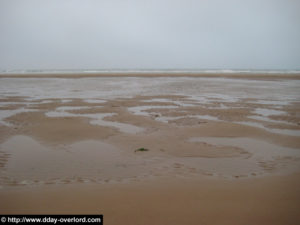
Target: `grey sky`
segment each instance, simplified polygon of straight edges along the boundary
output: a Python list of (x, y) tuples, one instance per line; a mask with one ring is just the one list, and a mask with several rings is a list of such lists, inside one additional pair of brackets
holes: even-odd
[(0, 0), (0, 69), (77, 69), (84, 68), (91, 69), (122, 68), (181, 68), (202, 69), (206, 68), (221, 69), (300, 69), (300, 0), (160, 0), (13, 0)]

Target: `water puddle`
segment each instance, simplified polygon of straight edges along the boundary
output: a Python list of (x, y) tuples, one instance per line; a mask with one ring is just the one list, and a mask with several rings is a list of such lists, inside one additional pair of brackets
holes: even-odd
[(111, 117), (117, 114), (113, 113), (105, 113), (85, 114), (76, 114), (68, 112), (66, 111), (74, 110), (90, 108), (85, 106), (81, 107), (76, 107), (65, 106), (61, 107), (56, 108), (57, 111), (52, 111), (45, 113), (46, 116), (51, 117), (85, 117), (91, 119), (89, 123), (93, 125), (98, 125), (106, 127), (112, 127), (116, 128), (121, 132), (132, 134), (135, 134), (144, 131), (144, 128), (139, 127), (129, 124), (118, 122), (104, 120), (105, 118), (110, 117)]
[(146, 111), (150, 110), (155, 109), (171, 109), (178, 108), (178, 106), (134, 106), (136, 107), (131, 107), (127, 108), (129, 112), (133, 113), (135, 115), (146, 116), (150, 116), (151, 114), (152, 113)]
[(175, 117), (174, 115), (174, 117), (166, 116), (159, 116), (154, 118), (156, 119), (154, 120), (165, 123), (169, 123), (169, 121), (178, 120), (176, 119), (188, 118), (185, 116), (179, 116)]
[[(88, 114), (75, 114), (67, 111), (79, 110), (84, 109), (91, 109), (91, 107), (85, 106), (64, 106), (60, 107), (57, 107), (55, 111), (49, 111), (44, 114), (48, 117), (79, 117), (77, 116), (84, 117), (89, 117)], [(93, 115), (95, 114), (90, 114)]]
[(225, 109), (238, 108), (242, 108), (240, 107), (229, 107), (221, 103), (222, 104), (216, 105), (212, 105), (205, 107), (208, 109)]
[(25, 103), (23, 102), (0, 102), (0, 107), (5, 107), (13, 105), (25, 105)]
[(186, 103), (186, 101), (180, 101), (168, 99), (158, 98), (154, 98), (150, 100), (145, 100), (142, 102), (151, 103), (158, 103), (156, 102), (165, 103), (170, 103), (174, 104), (178, 106), (185, 107), (192, 107), (196, 105), (191, 103), (190, 102), (192, 101), (187, 101), (190, 103)]
[(147, 112), (150, 111), (153, 109), (174, 109), (179, 107), (177, 106), (137, 106), (135, 107), (129, 107), (128, 110), (130, 112), (134, 114), (134, 115), (138, 115), (150, 117), (154, 115), (155, 113), (155, 120), (158, 121), (162, 122), (167, 123), (172, 120), (175, 120), (185, 118), (195, 118), (207, 120), (220, 121), (217, 117), (212, 116), (208, 115), (197, 115), (177, 116), (173, 116), (175, 117), (169, 116), (162, 116), (160, 115), (162, 114), (154, 112), (156, 113)]
[(239, 98), (234, 96), (225, 95), (221, 94), (205, 93), (204, 95), (200, 96), (195, 95), (191, 96), (188, 97), (188, 99), (195, 101), (200, 104), (208, 104), (214, 102), (220, 103), (224, 102), (229, 103), (234, 103), (239, 101)]
[(79, 110), (84, 109), (91, 109), (91, 107), (87, 106), (60, 106), (62, 107), (58, 107), (57, 106), (56, 111), (62, 112), (67, 111)]
[(300, 157), (300, 151), (297, 149), (285, 147), (277, 145), (264, 141), (251, 138), (247, 138), (233, 137), (229, 138), (223, 137), (196, 137), (189, 139), (189, 141), (194, 142), (206, 142), (215, 145), (223, 145), (234, 146), (239, 147), (244, 149), (248, 152), (252, 153), (254, 158), (259, 159), (267, 160), (271, 160), (275, 157)]
[(103, 120), (104, 116), (103, 118), (95, 120), (91, 120), (90, 123), (90, 124), (103, 126), (110, 127), (114, 127), (120, 130), (120, 132), (126, 133), (133, 134), (139, 133), (144, 131), (144, 128), (135, 126), (130, 124), (122, 123), (113, 121), (109, 121)]
[(0, 124), (7, 126), (12, 126), (11, 124), (3, 120), (5, 120), (5, 119), (20, 113), (29, 112), (33, 112), (38, 111), (34, 109), (18, 108), (20, 109), (10, 110), (0, 110)]
[(105, 101), (107, 100), (93, 99), (85, 99), (84, 102), (91, 103), (92, 103), (98, 104), (99, 102), (99, 104), (107, 102)]
[(30, 185), (53, 184), (60, 184), (94, 182), (102, 183), (137, 177), (148, 172), (149, 168), (153, 166), (150, 159), (150, 161), (137, 154), (131, 155), (127, 155), (120, 150), (113, 146), (100, 141), (83, 141), (69, 145), (62, 145), (51, 148), (43, 145), (28, 136), (15, 136), (5, 142), (0, 147), (1, 153), (6, 153), (4, 166), (0, 167), (0, 185)]
[(189, 95), (187, 99), (194, 101), (199, 104), (208, 104), (212, 102), (213, 101), (207, 98), (208, 97), (201, 96), (197, 96)]
[(149, 103), (155, 102), (168, 103), (172, 100), (169, 99), (161, 98), (152, 98), (154, 99), (144, 100), (141, 102), (147, 102), (145, 103), (149, 102), (147, 103), (151, 102)]
[(284, 129), (280, 129), (270, 128), (266, 127), (260, 123), (255, 122), (243, 121), (241, 122), (234, 122), (234, 123), (248, 126), (260, 128), (266, 130), (271, 133), (275, 133), (285, 135), (296, 136), (300, 136), (300, 130)]
[(64, 103), (69, 103), (73, 101), (70, 99), (61, 99), (61, 102)]
[(51, 103), (54, 101), (48, 100), (41, 100), (43, 101), (33, 102), (24, 101), (20, 102), (0, 102), (0, 106), (3, 107), (14, 105), (23, 105), (28, 106), (35, 105), (44, 104)]
[(221, 120), (220, 120), (216, 117), (208, 115), (195, 115), (191, 116), (191, 117), (199, 119), (209, 120), (216, 121), (223, 121)]
[(268, 172), (275, 172), (282, 173), (294, 171), (300, 169), (300, 153), (298, 149), (296, 149), (280, 146), (260, 140), (250, 138), (246, 138), (204, 137), (194, 137), (189, 139), (190, 142), (200, 142), (218, 146), (233, 146), (241, 148), (252, 154), (250, 158), (232, 158), (212, 159), (202, 160), (204, 159), (199, 159), (203, 170), (213, 174), (217, 173), (225, 175), (240, 176), (262, 175)]
[(247, 118), (256, 120), (269, 122), (281, 124), (292, 125), (295, 123), (293, 123), (281, 120), (274, 120), (267, 117), (261, 116), (248, 116)]
[(261, 115), (267, 117), (273, 115), (282, 115), (286, 113), (283, 111), (271, 109), (260, 108), (256, 108), (254, 112), (259, 115)]
[(260, 100), (258, 99), (254, 101), (248, 101), (248, 103), (258, 104), (267, 105), (283, 106), (289, 105), (291, 102), (292, 101), (284, 100), (280, 101), (276, 100)]
[(208, 115), (189, 115), (185, 116), (173, 116), (175, 117), (167, 116), (161, 116), (155, 117), (155, 120), (161, 122), (166, 123), (170, 123), (168, 122), (176, 120), (181, 119), (185, 119), (194, 118), (203, 120), (220, 121), (222, 121), (217, 118), (217, 117), (212, 116)]

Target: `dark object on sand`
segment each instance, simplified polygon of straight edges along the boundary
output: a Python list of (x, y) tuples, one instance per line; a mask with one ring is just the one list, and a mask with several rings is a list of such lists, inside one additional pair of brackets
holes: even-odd
[(135, 152), (139, 152), (150, 151), (148, 149), (144, 148), (138, 148), (140, 149), (136, 149)]

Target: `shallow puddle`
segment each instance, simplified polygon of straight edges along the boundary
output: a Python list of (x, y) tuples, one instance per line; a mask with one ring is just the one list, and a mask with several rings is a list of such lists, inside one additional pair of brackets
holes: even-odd
[(178, 108), (178, 106), (155, 106), (149, 105), (151, 106), (141, 106), (129, 107), (128, 110), (129, 111), (133, 113), (134, 115), (149, 116), (151, 115), (151, 113), (146, 111), (149, 111), (147, 110), (158, 109), (171, 109)]
[(86, 106), (81, 107), (77, 107), (63, 106), (64, 107), (59, 107), (55, 110), (57, 111), (52, 111), (45, 113), (46, 116), (51, 117), (85, 117), (91, 119), (89, 123), (93, 125), (96, 125), (108, 127), (113, 127), (124, 133), (134, 134), (145, 131), (144, 130), (144, 128), (139, 127), (129, 124), (118, 122), (104, 120), (104, 118), (111, 117), (117, 114), (113, 113), (105, 113), (85, 114), (77, 114), (68, 112), (68, 111), (82, 109), (87, 109), (92, 107), (84, 107)]
[(123, 123), (111, 121), (103, 120), (103, 117), (102, 119), (92, 120), (91, 119), (90, 124), (104, 126), (109, 127), (113, 127), (117, 128), (120, 132), (132, 134), (134, 134), (142, 132), (145, 130), (144, 128), (135, 126), (130, 124)]
[(285, 106), (291, 104), (291, 101), (287, 100), (283, 100), (279, 101), (277, 100), (262, 100), (258, 99), (255, 101), (248, 101), (248, 103), (260, 104), (265, 105), (270, 105), (281, 106)]
[(256, 108), (254, 112), (259, 115), (261, 115), (267, 117), (273, 115), (281, 115), (286, 113), (283, 111), (271, 109), (260, 108)]
[(5, 119), (20, 113), (29, 112), (33, 112), (38, 111), (34, 109), (18, 108), (20, 109), (10, 110), (0, 110), (0, 125), (11, 126), (11, 124), (3, 120), (5, 120)]
[(191, 100), (183, 100), (181, 101), (169, 99), (159, 98), (152, 98), (154, 99), (147, 100), (143, 100), (143, 102), (154, 103), (160, 102), (161, 103), (172, 103), (178, 106), (187, 107), (192, 107), (196, 105), (192, 103), (196, 103), (195, 102), (191, 102)]
[(99, 103), (99, 104), (107, 102), (105, 101), (107, 100), (95, 99), (85, 99), (84, 102), (91, 103)]
[(263, 175), (267, 172), (273, 172), (288, 173), (300, 169), (300, 153), (299, 149), (290, 148), (277, 145), (267, 142), (250, 138), (241, 138), (209, 137), (193, 137), (188, 140), (192, 142), (197, 142), (206, 143), (218, 146), (232, 146), (241, 148), (250, 153), (251, 153), (251, 156), (246, 158), (238, 158), (206, 159), (208, 160), (199, 159), (198, 162), (202, 169), (212, 174), (239, 176)]
[(300, 130), (284, 129), (278, 129), (265, 127), (263, 124), (257, 122), (243, 121), (241, 122), (233, 122), (235, 123), (243, 125), (255, 127), (263, 129), (271, 133), (275, 133), (284, 135), (295, 136), (300, 136)]
[(250, 116), (246, 117), (248, 118), (260, 121), (272, 122), (273, 123), (282, 124), (293, 125), (294, 123), (289, 122), (281, 120), (275, 120), (268, 118), (270, 117), (258, 116)]
[(102, 182), (119, 181), (141, 176), (148, 173), (149, 169), (155, 164), (155, 160), (147, 159), (140, 155), (134, 153), (127, 155), (119, 149), (109, 144), (99, 141), (83, 141), (70, 145), (48, 146), (44, 146), (28, 136), (14, 136), (1, 145), (0, 150), (3, 156), (5, 152), (5, 162), (0, 171), (0, 186), (11, 185), (27, 185), (50, 184), (68, 183), (77, 182), (81, 183), (88, 182)]

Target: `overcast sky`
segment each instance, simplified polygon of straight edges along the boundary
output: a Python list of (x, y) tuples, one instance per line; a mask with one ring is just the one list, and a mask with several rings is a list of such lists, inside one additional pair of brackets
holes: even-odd
[(0, 0), (0, 69), (106, 69), (110, 68), (171, 69), (270, 69), (300, 69), (300, 0), (127, 0)]

